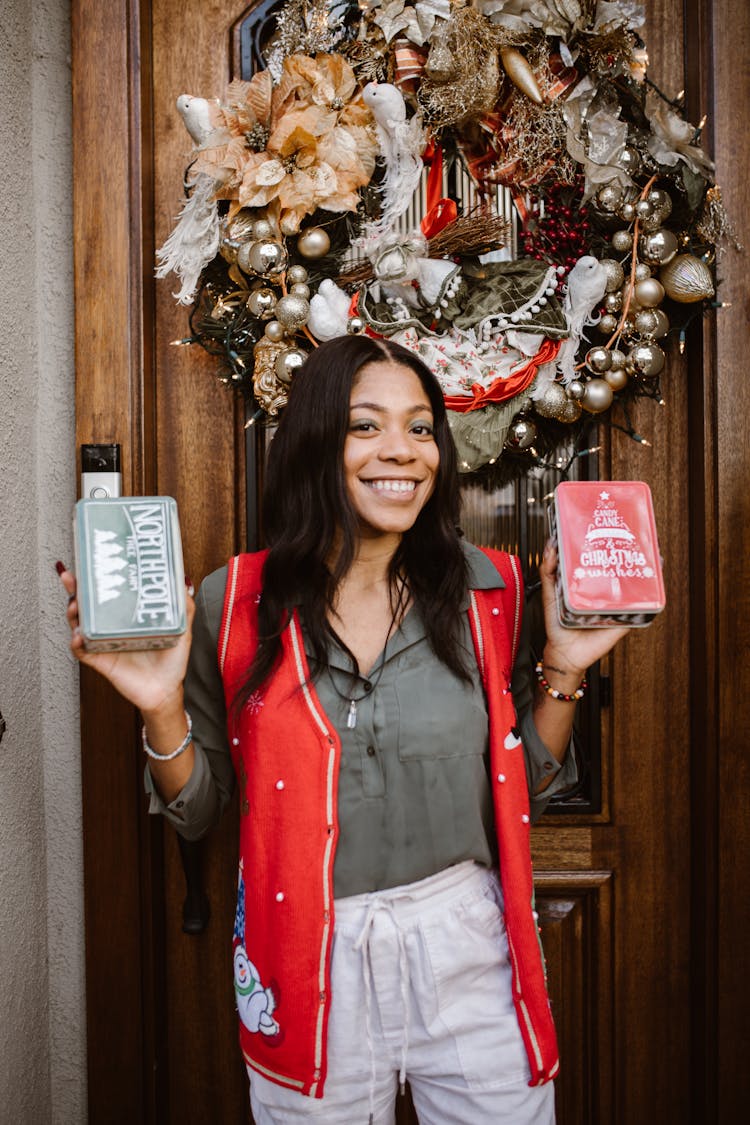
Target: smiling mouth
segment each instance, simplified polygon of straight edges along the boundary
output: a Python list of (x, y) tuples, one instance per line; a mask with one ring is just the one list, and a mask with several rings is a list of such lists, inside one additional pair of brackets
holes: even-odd
[(416, 480), (377, 479), (372, 480), (364, 480), (362, 483), (373, 490), (380, 493), (395, 495), (409, 495), (415, 492), (417, 485)]

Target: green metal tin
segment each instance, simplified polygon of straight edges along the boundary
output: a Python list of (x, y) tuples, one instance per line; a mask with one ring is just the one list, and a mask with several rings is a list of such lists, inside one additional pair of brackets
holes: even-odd
[(86, 649), (90, 652), (164, 648), (173, 646), (186, 628), (186, 604), (183, 557), (176, 502), (170, 497), (123, 497), (117, 498), (80, 500), (75, 506), (74, 525), (79, 621)]

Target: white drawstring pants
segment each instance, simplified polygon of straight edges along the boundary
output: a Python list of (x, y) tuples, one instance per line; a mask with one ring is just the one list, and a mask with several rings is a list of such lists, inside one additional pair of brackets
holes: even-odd
[(511, 976), (498, 875), (468, 861), (415, 884), (336, 900), (328, 1047), (328, 1072), (323, 1099), (313, 1099), (272, 1083), (249, 1069), (252, 1111), (256, 1125), (279, 1125), (308, 1121), (334, 1125), (393, 1125), (399, 1081), (408, 1078), (420, 1125), (555, 1125), (553, 1084), (529, 1088), (529, 1069), (511, 995)]

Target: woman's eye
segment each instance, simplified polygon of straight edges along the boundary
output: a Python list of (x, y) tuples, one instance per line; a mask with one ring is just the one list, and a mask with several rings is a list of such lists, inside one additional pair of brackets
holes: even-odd
[(423, 422), (419, 422), (412, 425), (411, 432), (417, 436), (433, 436), (433, 427), (429, 423)]
[(370, 421), (361, 420), (351, 421), (350, 428), (351, 432), (371, 432), (375, 430), (375, 424)]

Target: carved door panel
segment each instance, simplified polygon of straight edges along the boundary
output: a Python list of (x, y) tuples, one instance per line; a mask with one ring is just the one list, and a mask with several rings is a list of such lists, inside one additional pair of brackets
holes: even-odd
[[(169, 282), (153, 283), (154, 248), (167, 236), (181, 202), (180, 178), (190, 144), (173, 104), (178, 93), (218, 94), (241, 66), (243, 43), (236, 31), (248, 5), (216, 0), (112, 0), (107, 4), (73, 0), (78, 441), (119, 441), (123, 447), (124, 491), (175, 495), (179, 504), (188, 572), (196, 582), (247, 543), (246, 492), (254, 488), (255, 461), (247, 467), (242, 412), (215, 378), (212, 361), (198, 349), (171, 346), (186, 334), (186, 311), (175, 304)], [(691, 878), (690, 737), (689, 580), (676, 564), (667, 569), (668, 609), (650, 629), (626, 639), (606, 668), (612, 699), (597, 710), (596, 799), (550, 811), (532, 834), (539, 909), (563, 1061), (557, 1096), (560, 1125), (623, 1125), (708, 1120), (692, 1114), (688, 1061), (701, 1041), (691, 1022), (691, 960), (701, 953), (691, 943)], [(82, 688), (90, 1113), (91, 1123), (238, 1123), (248, 1121), (246, 1083), (236, 1041), (230, 950), (235, 890), (236, 811), (232, 810), (202, 851), (203, 881), (209, 892), (211, 917), (206, 931), (196, 936), (181, 931), (185, 880), (175, 835), (145, 812), (136, 717), (93, 677), (83, 676)], [(688, 463), (689, 400), (684, 360), (674, 354), (665, 381), (668, 412), (643, 424), (658, 428), (659, 440), (648, 453), (618, 435), (601, 456), (601, 474), (649, 480), (654, 493), (662, 552), (669, 561), (681, 555), (691, 479)], [(696, 30), (695, 5), (655, 0), (648, 5), (647, 41), (655, 44), (652, 75), (668, 91), (683, 88), (683, 18)], [(693, 373), (694, 396), (704, 385), (700, 364)], [(401, 1121), (414, 1120), (410, 1110), (400, 1107)]]

